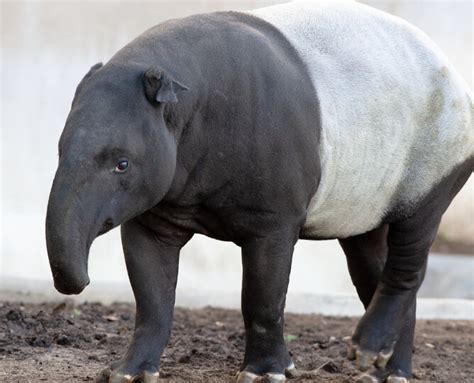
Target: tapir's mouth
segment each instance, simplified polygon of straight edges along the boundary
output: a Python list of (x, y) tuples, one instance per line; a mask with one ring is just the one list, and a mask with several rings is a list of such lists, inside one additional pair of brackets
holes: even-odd
[[(60, 246), (59, 252), (50, 252), (50, 261), (53, 274), (54, 284), (56, 290), (63, 294), (69, 295), (76, 294), (80, 294), (90, 282), (87, 270), (87, 266), (90, 247), (95, 238), (111, 230), (114, 226), (112, 218), (107, 218), (98, 229), (92, 229), (90, 234), (87, 238), (84, 247), (80, 245), (69, 245)], [(83, 242), (79, 239), (78, 243)], [(56, 256), (51, 257), (52, 253)], [(56, 248), (53, 244), (52, 248)]]
[(89, 278), (86, 273), (85, 277), (80, 280), (75, 280), (77, 279), (72, 280), (69, 278), (61, 277), (63, 278), (55, 278), (54, 285), (57, 291), (63, 294), (67, 295), (80, 294), (90, 282)]
[[(80, 294), (90, 282), (87, 270), (88, 255), (90, 246), (89, 242), (86, 247), (86, 253), (77, 258), (73, 257), (65, 258), (67, 257), (59, 258), (62, 261), (50, 261), (52, 271), (55, 289), (59, 292), (67, 295)], [(69, 262), (63, 260), (69, 258)]]

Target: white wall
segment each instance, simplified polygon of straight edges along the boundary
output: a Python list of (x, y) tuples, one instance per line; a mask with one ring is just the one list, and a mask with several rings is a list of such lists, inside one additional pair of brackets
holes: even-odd
[[(57, 162), (57, 142), (65, 121), (76, 85), (92, 64), (101, 61), (106, 62), (114, 52), (144, 30), (166, 19), (215, 10), (249, 9), (277, 1), (247, 1), (228, 2), (207, 1), (113, 2), (47, 1), (1, 3), (1, 158), (1, 228), (0, 279), (51, 280), (44, 239), (44, 221), (47, 199)], [(468, 1), (368, 1), (374, 5), (390, 12), (398, 14), (419, 26), (434, 38), (455, 64), (466, 80), (472, 85), (472, 4)], [(231, 292), (240, 291), (240, 261), (238, 248), (231, 244), (214, 241), (198, 236), (184, 249), (179, 285), (181, 289), (221, 290)], [(342, 253), (334, 241), (317, 243), (304, 241), (297, 245), (290, 290), (294, 292), (353, 292)], [(115, 230), (95, 242), (90, 255), (90, 271), (92, 284), (97, 281), (123, 282), (127, 280), (118, 232)], [(457, 209), (452, 209), (451, 220), (447, 228), (467, 228), (467, 235), (474, 233), (473, 180)], [(464, 217), (460, 226), (455, 216)], [(454, 235), (458, 235), (461, 229), (453, 229)]]

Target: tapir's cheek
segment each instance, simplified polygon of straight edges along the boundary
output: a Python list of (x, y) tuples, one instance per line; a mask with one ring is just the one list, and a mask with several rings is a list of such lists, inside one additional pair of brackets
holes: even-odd
[(130, 181), (126, 179), (121, 179), (119, 183), (121, 191), (128, 191), (130, 188)]

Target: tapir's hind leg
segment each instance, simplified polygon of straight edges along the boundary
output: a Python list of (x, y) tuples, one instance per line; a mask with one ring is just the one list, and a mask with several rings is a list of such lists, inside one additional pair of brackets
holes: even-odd
[(352, 281), (365, 308), (369, 305), (381, 276), (386, 261), (388, 249), (387, 245), (388, 223), (378, 228), (367, 233), (339, 240), (340, 244), (346, 255), (347, 262)]
[[(389, 223), (387, 237), (387, 255), (385, 264), (376, 288), (365, 313), (359, 322), (352, 338), (353, 349), (348, 356), (355, 356), (357, 367), (363, 371), (371, 370), (380, 372), (387, 369), (392, 359), (397, 357), (401, 362), (405, 357), (408, 364), (411, 352), (413, 328), (415, 317), (416, 293), (422, 282), (425, 272), (428, 253), (436, 234), (442, 215), (456, 194), (471, 174), (472, 160), (468, 160), (439, 182), (424, 199), (418, 203), (417, 209), (409, 217)], [(409, 376), (410, 369), (402, 366), (393, 378), (387, 377), (388, 381), (400, 382), (399, 373)], [(370, 375), (365, 377), (365, 381), (374, 381)]]
[[(364, 234), (344, 239), (339, 240), (346, 256), (351, 278), (358, 293), (359, 297), (365, 308), (369, 306), (374, 293), (382, 275), (386, 260), (388, 251), (387, 240), (389, 225), (384, 225), (379, 228)], [(415, 323), (415, 313), (413, 309), (407, 317), (406, 322), (401, 332), (400, 337), (396, 345), (392, 356), (385, 368), (374, 368), (360, 377), (359, 381), (376, 382), (383, 381), (390, 376), (389, 381), (394, 382), (403, 382), (411, 375), (411, 364), (412, 346)], [(350, 345), (349, 350), (349, 354), (354, 353), (354, 349)]]

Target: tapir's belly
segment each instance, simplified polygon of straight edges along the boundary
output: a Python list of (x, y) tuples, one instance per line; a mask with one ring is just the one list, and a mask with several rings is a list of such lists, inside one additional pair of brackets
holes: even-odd
[(303, 3), (295, 2), (257, 10), (252, 13), (276, 26), (294, 46), (305, 62), (310, 73), (320, 104), (322, 129), (320, 147), (322, 170), (320, 185), (310, 204), (304, 229), (306, 236), (317, 238), (342, 238), (366, 232), (380, 225), (386, 215), (401, 205), (415, 209), (417, 203), (458, 164), (474, 154), (474, 138), (472, 122), (472, 95), (435, 45), (421, 32), (401, 20), (357, 3), (323, 2)]

